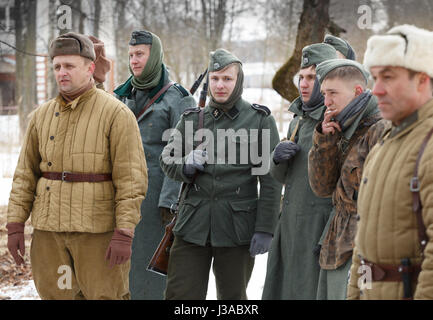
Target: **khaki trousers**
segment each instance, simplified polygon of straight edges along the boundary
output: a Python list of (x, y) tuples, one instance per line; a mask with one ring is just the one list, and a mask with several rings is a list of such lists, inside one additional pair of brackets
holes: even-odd
[(129, 278), (130, 260), (122, 265), (117, 265), (112, 268), (108, 268), (108, 262), (105, 258), (105, 254), (112, 236), (113, 232), (97, 234), (74, 232), (48, 232), (35, 229), (33, 234), (30, 253), (32, 270), (35, 286), (41, 299), (60, 300), (107, 299), (112, 300), (129, 299)]
[(231, 248), (223, 247), (200, 246), (184, 241), (176, 236), (173, 245), (170, 251), (165, 299), (170, 300), (205, 300), (207, 293), (210, 268), (213, 259), (213, 270), (216, 282), (217, 296), (218, 300), (247, 300), (246, 289), (251, 276), (254, 265), (254, 258), (250, 257), (249, 246), (229, 247)]

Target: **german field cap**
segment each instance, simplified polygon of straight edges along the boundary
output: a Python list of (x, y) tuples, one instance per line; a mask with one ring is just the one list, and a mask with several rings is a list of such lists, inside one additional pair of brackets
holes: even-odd
[(363, 65), (355, 61), (346, 59), (331, 59), (323, 62), (316, 66), (316, 76), (318, 79), (320, 83), (322, 83), (330, 72), (336, 69), (341, 67), (345, 67), (349, 66), (357, 68), (365, 78), (365, 82), (367, 83), (370, 75), (368, 71), (363, 67)]
[(328, 44), (322, 43), (317, 43), (304, 47), (302, 51), (301, 69), (309, 67), (313, 65), (317, 65), (326, 60), (333, 59), (337, 59), (338, 57), (335, 48)]
[(52, 60), (55, 56), (64, 55), (78, 55), (89, 59), (93, 61), (97, 58), (96, 57), (93, 43), (88, 36), (80, 34), (74, 32), (70, 32), (59, 36), (50, 43), (49, 54)]
[(152, 33), (144, 30), (142, 31), (133, 31), (131, 35), (131, 38), (128, 44), (133, 46), (143, 44), (148, 45), (152, 45), (153, 40), (153, 36)]
[(234, 55), (228, 51), (224, 49), (220, 48), (212, 52), (210, 52), (209, 71), (210, 72), (218, 71), (223, 69), (229, 65), (230, 64), (234, 63), (238, 63), (242, 66), (242, 62)]
[(369, 38), (366, 51), (364, 58), (364, 65), (367, 70), (371, 72), (371, 68), (377, 66), (384, 66), (401, 67), (418, 72), (424, 72), (433, 78), (433, 32), (416, 27), (412, 25), (401, 25), (393, 28), (384, 35), (376, 35)]
[(353, 49), (349, 43), (345, 40), (341, 38), (328, 34), (327, 34), (324, 39), (324, 43), (326, 43), (332, 46), (338, 51), (342, 53), (347, 59), (354, 60), (356, 59), (356, 55)]

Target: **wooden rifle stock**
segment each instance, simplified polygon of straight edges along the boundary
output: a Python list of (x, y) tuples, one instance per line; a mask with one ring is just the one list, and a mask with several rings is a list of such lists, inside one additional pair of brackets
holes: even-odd
[(165, 233), (148, 266), (147, 270), (166, 276), (167, 275), (170, 250), (173, 244), (174, 238), (173, 229), (176, 223), (177, 217), (177, 212), (174, 217), (170, 223), (165, 227)]

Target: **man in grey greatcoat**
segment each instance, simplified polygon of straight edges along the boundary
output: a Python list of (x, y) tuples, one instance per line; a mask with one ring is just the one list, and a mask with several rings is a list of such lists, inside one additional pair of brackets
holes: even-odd
[(282, 211), (274, 233), (274, 238), (268, 256), (267, 271), (262, 299), (284, 300), (301, 299), (316, 299), (320, 268), (318, 259), (320, 250), (319, 241), (332, 207), (331, 198), (321, 199), (316, 196), (311, 189), (308, 178), (308, 153), (312, 145), (312, 136), (314, 128), (323, 118), (325, 109), (323, 97), (320, 92), (320, 85), (316, 77), (316, 65), (326, 60), (337, 58), (336, 50), (330, 45), (322, 43), (309, 45), (303, 49), (301, 68), (299, 72), (299, 88), (300, 96), (291, 104), (289, 111), (294, 112), (294, 118), (290, 124), (287, 137), (290, 141), (283, 141), (278, 144), (271, 156), (271, 166), (270, 173), (274, 178), (285, 186)]
[[(162, 171), (159, 164), (159, 157), (166, 143), (162, 138), (164, 131), (175, 127), (184, 110), (196, 106), (195, 101), (188, 91), (176, 83), (171, 83), (167, 69), (163, 63), (163, 50), (159, 37), (149, 31), (134, 31), (129, 42), (129, 68), (131, 75), (129, 79), (114, 91), (117, 97), (133, 111), (137, 118), (147, 162), (149, 179), (148, 192), (141, 206), (142, 219), (136, 228), (132, 249), (130, 280), (131, 299), (157, 300), (162, 299), (165, 286), (165, 277), (146, 270), (148, 264), (164, 233), (165, 226), (172, 218), (169, 209), (172, 204), (176, 202), (180, 184), (165, 176)], [(163, 93), (151, 104), (150, 104), (159, 93)]]

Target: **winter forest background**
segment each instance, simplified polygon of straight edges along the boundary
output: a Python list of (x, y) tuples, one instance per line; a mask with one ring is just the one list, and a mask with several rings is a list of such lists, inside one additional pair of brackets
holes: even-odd
[[(16, 106), (20, 119), (21, 137), (27, 125), (27, 116), (38, 104), (56, 95), (56, 86), (48, 59), (43, 57), (47, 52), (48, 43), (61, 33), (72, 31), (93, 35), (105, 42), (108, 57), (113, 61), (113, 71), (107, 82), (109, 91), (128, 78), (128, 43), (132, 30), (147, 29), (159, 35), (163, 42), (166, 63), (174, 80), (189, 88), (197, 76), (205, 70), (209, 51), (222, 47), (234, 52), (246, 65), (246, 88), (274, 88), (284, 99), (282, 105), (286, 106), (298, 94), (291, 80), (299, 65), (300, 51), (304, 45), (322, 41), (326, 32), (345, 38), (351, 43), (358, 55), (357, 61), (362, 61), (367, 39), (373, 34), (383, 32), (397, 24), (409, 23), (432, 30), (433, 1), (427, 0), (232, 0), (18, 0), (0, 0), (0, 106)], [(284, 65), (294, 55), (293, 66)], [(283, 116), (278, 112), (274, 116), (279, 120)]]
[[(433, 31), (433, 0), (196, 0), (0, 0), (0, 291), (6, 274), (11, 279), (15, 279), (6, 268), (5, 229), (5, 212), (21, 142), (29, 119), (30, 112), (43, 102), (57, 96), (57, 90), (52, 71), (50, 59), (46, 57), (49, 42), (60, 34), (73, 31), (96, 36), (104, 42), (107, 56), (112, 62), (112, 68), (104, 87), (110, 92), (129, 77), (128, 64), (128, 44), (132, 30), (147, 29), (157, 34), (162, 40), (165, 57), (164, 61), (169, 69), (171, 78), (189, 89), (196, 78), (206, 69), (209, 52), (220, 47), (230, 50), (244, 62), (245, 82), (244, 98), (249, 101), (267, 105), (276, 119), (281, 136), (285, 135), (291, 117), (287, 110), (289, 104), (298, 94), (292, 80), (299, 68), (301, 49), (311, 43), (322, 42), (325, 34), (330, 33), (346, 39), (356, 51), (358, 61), (362, 62), (367, 40), (371, 35), (384, 32), (393, 26), (408, 23)], [(262, 281), (264, 270), (259, 268), (257, 277)], [(252, 279), (253, 291), (262, 290)], [(30, 270), (21, 270), (21, 274), (28, 275)]]

